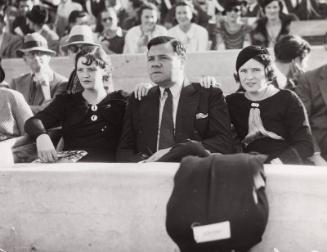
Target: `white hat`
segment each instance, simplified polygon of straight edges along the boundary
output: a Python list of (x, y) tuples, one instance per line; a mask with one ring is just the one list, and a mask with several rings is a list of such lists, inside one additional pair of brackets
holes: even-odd
[(99, 46), (99, 44), (95, 43), (93, 35), (93, 33), (90, 27), (86, 25), (77, 25), (73, 26), (69, 34), (68, 40), (66, 44), (61, 47), (66, 47), (70, 45), (79, 44), (91, 45), (95, 46)]

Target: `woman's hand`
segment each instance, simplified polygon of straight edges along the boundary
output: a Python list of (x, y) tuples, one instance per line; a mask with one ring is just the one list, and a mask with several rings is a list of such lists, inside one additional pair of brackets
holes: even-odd
[(221, 84), (216, 81), (215, 77), (211, 76), (202, 76), (199, 81), (201, 86), (205, 88), (215, 87), (220, 88), (221, 86)]
[(139, 85), (138, 83), (134, 89), (134, 95), (136, 99), (141, 100), (142, 98), (142, 97), (146, 96), (148, 92), (153, 86), (152, 84), (148, 83), (139, 83)]
[(58, 157), (57, 158), (57, 153), (51, 140), (48, 134), (42, 134), (37, 137), (36, 142), (38, 154), (38, 156), (42, 162), (53, 162), (57, 161)]

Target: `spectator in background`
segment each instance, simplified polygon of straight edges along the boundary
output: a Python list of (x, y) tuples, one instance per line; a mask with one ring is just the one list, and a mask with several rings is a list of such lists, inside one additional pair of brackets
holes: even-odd
[(59, 46), (59, 55), (65, 56), (69, 54), (68, 53), (67, 47), (62, 47), (66, 44), (67, 44), (69, 37), (69, 33), (71, 30), (73, 26), (80, 25), (89, 25), (90, 23), (89, 15), (86, 12), (82, 11), (74, 10), (76, 11), (72, 11), (68, 19), (69, 25), (67, 31), (66, 29), (67, 34), (68, 35), (66, 35), (60, 39)]
[(275, 75), (272, 66), (272, 61), (267, 49), (259, 46), (250, 46), (243, 49), (238, 55), (236, 62), (236, 71), (235, 78), (241, 85), (241, 92), (237, 92), (226, 97), (232, 123), (243, 146), (245, 152), (255, 152), (268, 155), (267, 162), (278, 164), (303, 164), (313, 153), (313, 148), (312, 137), (309, 124), (304, 106), (297, 95), (293, 92), (289, 90), (280, 90), (274, 86), (274, 81)]
[(144, 4), (139, 11), (139, 17), (141, 24), (132, 28), (128, 30), (125, 38), (124, 53), (131, 53), (129, 54), (138, 53), (145, 53), (147, 50), (147, 43), (153, 38), (158, 36), (167, 35), (167, 30), (162, 26), (157, 24), (158, 18), (158, 11), (155, 5), (151, 4)]
[[(194, 2), (191, 0), (185, 0), (191, 7), (192, 5), (192, 19), (193, 23), (195, 23), (202, 26), (202, 27), (207, 28), (208, 26), (209, 21), (211, 17), (203, 7), (202, 3), (203, 5), (204, 1), (203, 3), (202, 1), (200, 6), (200, 2)], [(178, 24), (177, 20), (176, 19), (176, 14), (175, 5), (177, 4), (174, 4), (167, 14), (165, 19), (163, 20), (162, 21), (164, 25), (167, 29), (169, 29)], [(181, 0), (179, 0), (175, 2), (177, 3)]]
[[(0, 86), (0, 109), (1, 107), (0, 114), (0, 141), (6, 140), (6, 139), (14, 137), (23, 135), (25, 133), (24, 129), (24, 125), (26, 120), (33, 116), (33, 114), (29, 106), (25, 100), (22, 94), (14, 90), (3, 87)], [(0, 84), (5, 80), (5, 74), (0, 64)]]
[(227, 16), (217, 24), (218, 28), (217, 35), (217, 45), (213, 46), (213, 49), (240, 49), (249, 45), (250, 45), (250, 38), (249, 34), (252, 28), (249, 25), (245, 24), (241, 21), (241, 12), (244, 5), (244, 1), (238, 0), (231, 0), (226, 4), (224, 14)]
[(261, 13), (261, 9), (259, 4), (258, 1), (259, 0), (247, 0), (247, 4), (245, 8), (245, 10), (242, 14), (242, 16), (247, 17), (259, 17)]
[(290, 30), (290, 25), (292, 21), (296, 20), (296, 16), (292, 14), (287, 14), (283, 13), (283, 8), (284, 6), (282, 0), (263, 0), (261, 4), (262, 11), (264, 15), (264, 17), (258, 19), (252, 32), (251, 35), (252, 44), (267, 47), (273, 47), (277, 40), (283, 35), (289, 34)]
[(118, 17), (119, 21), (118, 25), (124, 30), (128, 30), (140, 24), (139, 13), (141, 7), (144, 3), (144, 1), (140, 0), (127, 0), (127, 6), (122, 10), (118, 13)]
[(118, 25), (118, 20), (116, 12), (113, 8), (111, 8), (100, 11), (97, 20), (97, 24), (95, 32), (99, 33), (98, 34), (98, 40), (101, 44), (106, 53), (111, 54), (120, 54), (123, 52), (124, 44), (124, 40), (126, 32), (121, 29)]
[(76, 10), (81, 11), (83, 10), (82, 6), (78, 3), (74, 2), (71, 0), (61, 0), (61, 2), (58, 6), (57, 11), (57, 19), (55, 22), (56, 32), (59, 36), (60, 37), (64, 36), (68, 25), (68, 18), (72, 11)]
[(311, 49), (310, 44), (299, 36), (295, 35), (285, 35), (278, 40), (274, 47), (275, 63), (280, 73), (285, 77), (285, 81), (278, 81), (279, 87), (282, 89), (287, 89), (294, 90), (297, 85), (297, 81), (300, 75), (303, 74), (307, 67), (307, 62)]
[(25, 35), (32, 32), (28, 25), (27, 24), (27, 20), (26, 16), (28, 12), (32, 10), (33, 6), (33, 4), (32, 0), (19, 0), (18, 3), (18, 16), (14, 19), (12, 30), (13, 28), (13, 33), (23, 37)]
[(0, 0), (0, 14), (5, 15), (7, 7), (8, 7), (8, 4), (6, 0)]
[[(312, 113), (312, 108), (324, 108), (316, 105), (312, 106), (310, 105), (316, 103), (311, 100), (307, 99), (311, 96), (311, 92), (307, 92), (306, 88), (303, 85), (298, 88), (298, 80), (304, 81), (303, 74), (306, 70), (307, 64), (307, 60), (309, 56), (311, 49), (309, 43), (300, 37), (295, 35), (288, 35), (281, 38), (276, 44), (274, 48), (275, 56), (275, 62), (277, 67), (282, 74), (287, 78), (286, 85), (285, 84), (281, 86), (279, 81), (278, 83), (281, 88), (285, 88), (297, 91), (300, 98), (304, 98), (303, 102), (307, 109), (309, 113), (309, 122), (315, 125), (315, 130), (312, 132), (315, 138), (315, 134), (319, 135), (320, 127), (317, 131), (317, 126), (316, 119), (311, 120), (317, 115), (314, 113)], [(312, 162), (316, 165), (327, 165), (326, 158), (326, 154), (324, 159), (321, 155), (321, 151), (319, 146), (319, 142), (314, 138), (314, 143), (315, 151), (314, 155), (310, 158)], [(323, 104), (321, 94), (317, 88), (316, 99), (317, 104)]]
[(57, 34), (46, 25), (46, 23), (48, 19), (48, 12), (46, 8), (40, 5), (35, 5), (30, 12), (28, 12), (26, 16), (27, 18), (27, 23), (30, 29), (31, 30), (38, 33), (43, 36), (46, 40), (49, 48), (54, 51), (58, 53), (59, 39), (59, 38)]
[(168, 31), (168, 35), (173, 37), (177, 39), (182, 42), (182, 43), (186, 48), (188, 53), (189, 52), (204, 51), (208, 50), (209, 46), (208, 35), (208, 31), (201, 26), (192, 22), (193, 12), (193, 6), (188, 3), (189, 2), (183, 1), (179, 1), (175, 6), (176, 19), (179, 24), (175, 26)]
[(4, 16), (0, 14), (0, 57), (3, 58), (16, 58), (17, 56), (17, 51), (22, 45), (23, 39), (20, 37), (16, 35), (11, 34), (9, 31), (6, 31), (6, 25), (5, 18)]
[(88, 12), (90, 16), (94, 17), (96, 19), (100, 12), (106, 8), (105, 4), (105, 0), (84, 0), (84, 3), (86, 11)]
[(312, 159), (316, 164), (325, 165), (326, 167), (327, 155), (327, 64), (313, 70), (305, 72), (305, 73), (299, 76), (295, 90), (303, 102), (306, 108), (314, 139), (315, 152)]
[(317, 11), (318, 9), (318, 5), (316, 0), (288, 0), (284, 2), (289, 12), (294, 14), (301, 20), (317, 19), (321, 18), (321, 17)]
[(30, 68), (31, 72), (13, 79), (10, 85), (11, 88), (22, 93), (34, 114), (46, 107), (56, 95), (60, 94), (65, 92), (67, 82), (66, 78), (52, 70), (49, 64), (51, 56), (55, 55), (54, 51), (49, 49), (46, 40), (38, 33), (33, 33), (25, 36), (23, 46), (19, 51), (23, 54), (24, 61), (28, 66)]

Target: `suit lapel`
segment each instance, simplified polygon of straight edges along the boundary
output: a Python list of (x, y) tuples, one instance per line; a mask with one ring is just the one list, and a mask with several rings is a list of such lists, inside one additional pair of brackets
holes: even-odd
[(318, 86), (321, 93), (323, 99), (327, 107), (327, 74), (326, 72), (327, 68), (324, 68), (321, 75), (321, 79), (319, 81)]
[(3, 41), (2, 41), (0, 49), (0, 53), (1, 57), (2, 57), (6, 56), (6, 52), (7, 46), (9, 43), (10, 37), (8, 33), (7, 35), (6, 31), (3, 35)]
[(194, 120), (198, 106), (200, 97), (200, 92), (192, 85), (187, 85), (182, 88), (178, 106), (176, 118), (176, 128), (175, 132), (176, 136), (176, 140), (179, 141), (185, 139), (185, 136), (189, 136), (193, 135), (194, 124)]
[(30, 100), (31, 91), (32, 79), (32, 74), (28, 74), (23, 78), (19, 80), (19, 84), (21, 89), (21, 93), (23, 93), (26, 100), (27, 102), (28, 100), (29, 105), (33, 105)]
[(160, 101), (159, 103), (160, 96), (160, 92), (159, 87), (154, 87), (146, 97), (145, 98), (143, 103), (142, 101), (141, 108), (142, 112), (140, 113), (142, 125), (141, 126), (141, 130), (143, 131), (143, 135), (146, 139), (145, 143), (147, 148), (153, 153), (156, 152), (157, 146), (158, 123), (159, 121), (159, 109)]

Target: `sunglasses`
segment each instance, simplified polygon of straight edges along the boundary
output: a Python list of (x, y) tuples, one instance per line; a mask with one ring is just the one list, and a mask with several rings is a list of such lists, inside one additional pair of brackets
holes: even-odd
[(111, 22), (113, 20), (112, 17), (105, 17), (107, 18), (102, 18), (102, 22), (106, 22), (110, 21)]
[(231, 8), (225, 11), (229, 12), (233, 12), (237, 13), (241, 12), (241, 8), (239, 7), (235, 7)]

